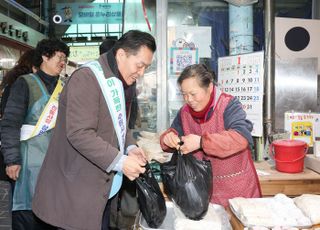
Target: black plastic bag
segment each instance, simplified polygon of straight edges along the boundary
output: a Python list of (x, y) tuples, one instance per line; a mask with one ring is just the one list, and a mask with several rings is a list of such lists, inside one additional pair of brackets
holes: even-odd
[(147, 164), (145, 173), (140, 175), (136, 180), (137, 185), (138, 199), (139, 206), (143, 216), (150, 228), (158, 228), (162, 223), (166, 215), (166, 206), (164, 197), (160, 189), (159, 185), (154, 176), (150, 168), (149, 164)]
[(198, 160), (191, 154), (182, 155), (179, 153), (175, 153), (172, 157), (171, 161), (161, 165), (161, 174), (162, 180), (166, 194), (177, 204), (186, 217), (195, 220), (201, 219), (207, 212), (212, 190), (212, 170), (210, 161), (206, 160)]

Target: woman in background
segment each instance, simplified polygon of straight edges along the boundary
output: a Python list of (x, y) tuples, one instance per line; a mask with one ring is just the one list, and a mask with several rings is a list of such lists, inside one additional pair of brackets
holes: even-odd
[(251, 122), (246, 119), (246, 114), (237, 98), (222, 92), (214, 85), (214, 74), (207, 69), (207, 67), (201, 64), (195, 64), (185, 68), (178, 79), (178, 84), (181, 88), (182, 94), (186, 103), (180, 110), (169, 129), (161, 135), (160, 139), (161, 145), (164, 151), (174, 151), (178, 148), (184, 154), (192, 154), (199, 159), (205, 158), (211, 161), (213, 177), (213, 186), (211, 202), (225, 206), (228, 206), (228, 199), (236, 197), (243, 197), (247, 198), (256, 197), (261, 197), (260, 187), (256, 171), (252, 160), (250, 147), (253, 143), (251, 132), (253, 127)]

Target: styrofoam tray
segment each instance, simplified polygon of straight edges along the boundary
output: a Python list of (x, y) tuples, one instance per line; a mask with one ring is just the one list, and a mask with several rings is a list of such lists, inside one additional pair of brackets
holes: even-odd
[[(170, 230), (174, 229), (174, 216), (173, 203), (171, 202), (166, 202), (167, 211), (166, 216), (162, 224), (156, 229), (159, 230)], [(145, 220), (142, 215), (141, 213), (140, 215), (139, 224), (142, 229), (145, 230), (154, 230), (154, 228), (150, 228)]]
[[(165, 218), (162, 224), (159, 228), (155, 229), (154, 228), (150, 228), (143, 217), (141, 213), (140, 214), (139, 221), (139, 225), (142, 230), (174, 230), (175, 226), (176, 214), (174, 209), (177, 208), (172, 202), (168, 201), (169, 202), (166, 202), (167, 209), (167, 213)], [(232, 229), (231, 225), (229, 221), (229, 217), (227, 213), (223, 207), (219, 205), (213, 204), (208, 204), (213, 207), (221, 219), (222, 224), (222, 228), (219, 230), (230, 230)]]
[[(312, 226), (311, 222), (308, 218), (304, 216), (300, 209), (294, 205), (292, 205), (286, 202), (291, 198), (286, 197), (284, 194), (278, 194), (274, 197), (266, 198), (245, 198), (250, 200), (255, 203), (256, 206), (261, 206), (259, 205), (266, 207), (271, 205), (269, 204), (273, 204), (273, 207), (277, 207), (276, 203), (279, 201), (283, 203), (287, 203), (289, 207), (289, 204), (291, 209), (292, 210), (285, 210), (287, 215), (285, 218), (290, 218), (290, 212), (292, 211), (301, 212), (301, 214), (305, 221), (304, 220), (303, 224), (291, 226), (289, 227), (302, 228), (308, 228)], [(252, 222), (246, 220), (245, 218), (239, 210), (240, 210), (240, 208), (235, 201), (238, 198), (234, 198), (229, 200), (230, 208), (231, 210), (235, 215), (241, 222), (245, 227), (252, 227), (257, 226), (252, 224)], [(271, 228), (278, 226), (289, 226), (287, 225), (283, 225), (279, 224), (275, 225), (273, 224), (273, 220), (275, 219), (279, 220), (280, 216), (279, 209), (278, 210), (272, 209), (274, 210), (269, 210), (272, 214), (273, 218), (270, 219), (270, 223), (262, 225), (259, 225), (264, 227)], [(265, 213), (268, 214), (270, 213)]]

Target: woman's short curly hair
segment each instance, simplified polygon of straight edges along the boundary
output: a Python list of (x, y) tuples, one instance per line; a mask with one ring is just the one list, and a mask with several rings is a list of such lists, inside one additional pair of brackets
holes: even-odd
[(43, 61), (41, 56), (45, 56), (49, 58), (53, 57), (56, 54), (54, 53), (58, 51), (62, 52), (68, 57), (70, 53), (69, 48), (64, 42), (58, 39), (54, 38), (52, 39), (44, 39), (39, 42), (38, 43), (35, 49), (35, 53), (33, 61), (34, 65), (39, 68)]

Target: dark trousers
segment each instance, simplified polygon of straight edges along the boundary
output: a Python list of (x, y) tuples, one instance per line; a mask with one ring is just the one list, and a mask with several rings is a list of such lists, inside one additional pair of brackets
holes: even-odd
[(107, 203), (103, 214), (102, 223), (102, 228), (100, 229), (105, 230), (109, 230), (110, 216), (111, 204), (111, 200), (113, 199), (109, 199)]
[[(32, 211), (16, 211), (12, 213), (15, 218), (16, 226), (13, 226), (13, 230), (64, 230), (63, 228), (59, 228), (49, 225), (42, 221), (33, 214)], [(110, 211), (110, 207), (111, 203), (109, 199), (106, 206), (103, 214), (102, 225), (102, 230), (109, 230)], [(31, 213), (32, 215), (29, 214)]]
[(30, 210), (25, 210), (21, 211), (13, 211), (12, 214), (12, 229), (15, 230), (56, 230), (56, 227), (54, 227), (44, 222), (34, 215), (32, 211)]

